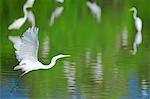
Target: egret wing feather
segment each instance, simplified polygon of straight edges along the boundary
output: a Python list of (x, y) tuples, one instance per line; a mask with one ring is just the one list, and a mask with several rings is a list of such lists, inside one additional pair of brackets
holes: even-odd
[(17, 37), (18, 38), (16, 39), (14, 38), (17, 38), (14, 36), (9, 36), (9, 38), (14, 44), (14, 46), (16, 50), (15, 53), (16, 51), (16, 57), (18, 61), (20, 61), (26, 58), (32, 58), (38, 60), (38, 48), (39, 44), (38, 39), (38, 29), (33, 27), (31, 28), (30, 28), (24, 33), (22, 38)]

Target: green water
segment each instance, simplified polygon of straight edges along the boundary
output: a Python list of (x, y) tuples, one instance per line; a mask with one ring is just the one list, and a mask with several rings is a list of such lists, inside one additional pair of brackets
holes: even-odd
[[(41, 70), (30, 72), (22, 78), (19, 84), (19, 88), (14, 92), (10, 92), (12, 86), (15, 85), (16, 78), (22, 73), (18, 71), (13, 71), (13, 67), (18, 64), (18, 63), (15, 57), (15, 51), (12, 43), (8, 40), (8, 36), (11, 35), (21, 36), (31, 25), (27, 22), (18, 30), (8, 30), (8, 26), (17, 18), (23, 17), (22, 7), (25, 2), (24, 0), (0, 0), (0, 67), (0, 95), (2, 99), (149, 99), (150, 95), (150, 28), (149, 30), (150, 22), (150, 12), (149, 7), (150, 1), (148, 0), (95, 0), (101, 7), (102, 12), (101, 21), (98, 25), (94, 16), (93, 17), (86, 5), (86, 0), (67, 0), (62, 4), (57, 3), (53, 0), (36, 0), (35, 3), (31, 9), (35, 15), (36, 21), (36, 25), (39, 29), (39, 60), (44, 64), (48, 64), (53, 56), (61, 53), (66, 54), (70, 54), (71, 58), (62, 59), (57, 62), (56, 66), (49, 70)], [(140, 44), (136, 55), (131, 55), (130, 51), (132, 48), (136, 31), (132, 14), (129, 10), (134, 5), (138, 11), (138, 15), (143, 21), (142, 36), (143, 40), (141, 46)], [(55, 8), (60, 6), (64, 6), (64, 11), (55, 21), (54, 25), (50, 28), (49, 23), (50, 17)], [(126, 47), (122, 47), (122, 33), (125, 28), (128, 36)], [(46, 41), (46, 52), (44, 52), (44, 45)]]

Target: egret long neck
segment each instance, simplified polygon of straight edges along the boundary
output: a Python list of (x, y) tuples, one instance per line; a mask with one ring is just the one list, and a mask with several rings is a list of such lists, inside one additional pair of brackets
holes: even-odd
[(137, 17), (137, 10), (136, 9), (132, 10), (134, 11), (133, 14), (133, 18), (136, 19)]
[(44, 66), (43, 70), (44, 69), (49, 69), (53, 67), (56, 63), (56, 61), (59, 59), (57, 58), (54, 57), (54, 59), (53, 57), (49, 65)]
[(27, 12), (28, 14), (27, 10), (27, 6), (25, 5), (23, 6), (24, 18), (27, 18)]

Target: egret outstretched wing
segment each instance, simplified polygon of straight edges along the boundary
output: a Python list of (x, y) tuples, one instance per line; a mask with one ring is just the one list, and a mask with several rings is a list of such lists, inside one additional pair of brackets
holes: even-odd
[(38, 39), (38, 29), (34, 27), (30, 28), (24, 33), (22, 38), (21, 38), (17, 36), (9, 36), (9, 38), (14, 44), (14, 48), (17, 50), (15, 51), (17, 60), (20, 61), (26, 58), (33, 58), (37, 60), (38, 60), (38, 48), (39, 44)]

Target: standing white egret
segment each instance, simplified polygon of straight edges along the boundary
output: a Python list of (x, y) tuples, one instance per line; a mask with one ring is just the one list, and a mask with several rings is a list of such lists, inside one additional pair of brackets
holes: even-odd
[(133, 7), (129, 10), (132, 11), (133, 11), (133, 17), (135, 22), (135, 26), (137, 31), (133, 45), (133, 49), (132, 54), (135, 55), (136, 54), (138, 45), (142, 43), (142, 32), (141, 34), (142, 30), (142, 20), (138, 17), (137, 16), (137, 11), (135, 7)]
[(10, 25), (9, 25), (8, 29), (10, 30), (15, 29), (17, 30), (21, 28), (21, 27), (25, 22), (27, 18), (27, 6), (25, 4), (23, 7), (24, 17), (22, 18), (20, 18), (16, 20)]
[(32, 11), (27, 11), (28, 13), (27, 14), (27, 18), (30, 23), (31, 23), (32, 27), (35, 27), (35, 17)]
[(133, 16), (135, 23), (135, 25), (137, 32), (141, 32), (142, 30), (142, 20), (138, 17), (137, 16), (137, 9), (134, 7), (133, 7), (129, 10), (132, 11), (133, 11)]
[(65, 1), (63, 0), (56, 0), (56, 2), (63, 3)]
[(95, 16), (98, 23), (101, 21), (101, 10), (100, 6), (97, 5), (96, 2), (92, 2), (94, 3), (87, 1), (86, 4), (89, 9), (90, 9), (91, 13)]
[(14, 44), (14, 48), (17, 50), (15, 51), (17, 60), (20, 62), (19, 65), (14, 67), (14, 71), (15, 70), (21, 69), (23, 72), (21, 76), (20, 77), (20, 78), (25, 74), (29, 72), (34, 70), (45, 69), (49, 69), (53, 67), (56, 63), (57, 60), (61, 58), (68, 57), (71, 55), (65, 55), (61, 54), (56, 56), (52, 58), (51, 63), (48, 65), (44, 65), (40, 62), (38, 60), (38, 44), (39, 46), (38, 37), (38, 29), (34, 27), (30, 28), (23, 34), (23, 37), (15, 36), (9, 36), (9, 40), (13, 42)]
[(59, 16), (60, 16), (64, 9), (64, 7), (57, 7), (53, 13), (52, 14), (50, 19), (50, 23), (49, 23), (51, 27), (54, 23), (56, 17), (57, 18)]

